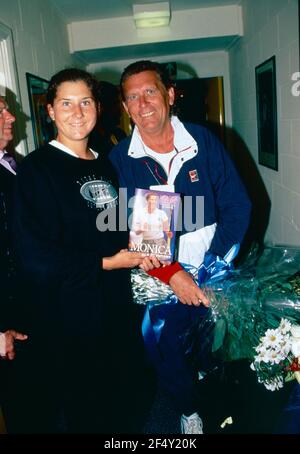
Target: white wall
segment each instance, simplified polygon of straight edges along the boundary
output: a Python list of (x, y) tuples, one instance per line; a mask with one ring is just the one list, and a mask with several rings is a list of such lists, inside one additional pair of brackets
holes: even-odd
[[(292, 83), (291, 78), (293, 73), (299, 71), (298, 0), (263, 0), (259, 1), (247, 0), (242, 0), (244, 28), (244, 36), (234, 45), (229, 54), (232, 94), (232, 109), (234, 129), (246, 144), (256, 162), (272, 203), (270, 220), (265, 240), (277, 243), (300, 245), (300, 97), (294, 97), (291, 93)], [(273, 55), (276, 56), (277, 96), (278, 112), (278, 138), (279, 168), (277, 172), (258, 164), (257, 122), (256, 109), (255, 78), (255, 67)]]
[[(40, 77), (47, 79), (58, 70), (75, 63), (69, 52), (67, 28), (62, 18), (60, 17), (47, 0), (0, 0), (0, 22), (7, 26), (12, 30), (21, 97), (21, 102), (23, 110), (29, 117), (30, 115), (25, 73), (29, 72)], [(31, 122), (27, 120), (26, 127), (28, 150), (32, 151), (34, 146)]]
[[(203, 78), (207, 77), (222, 76), (224, 81), (225, 115), (225, 121), (227, 126), (231, 126), (232, 122), (231, 105), (230, 80), (229, 75), (229, 64), (227, 52), (221, 51), (209, 52), (183, 54), (179, 54), (170, 56), (154, 57), (149, 59), (159, 62), (168, 62), (172, 61), (177, 63), (177, 78), (182, 79), (194, 77), (198, 77)], [(105, 80), (117, 84), (119, 83), (121, 73), (126, 66), (135, 60), (123, 60), (116, 62), (109, 62), (101, 64), (93, 64), (88, 66), (87, 70), (95, 74), (99, 80)]]

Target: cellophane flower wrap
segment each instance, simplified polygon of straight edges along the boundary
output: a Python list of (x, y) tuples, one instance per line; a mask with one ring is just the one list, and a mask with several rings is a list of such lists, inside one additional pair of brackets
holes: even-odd
[(158, 279), (150, 276), (147, 273), (140, 269), (136, 268), (131, 271), (131, 282), (132, 288), (133, 300), (136, 304), (147, 305), (151, 305), (166, 304), (171, 301), (177, 302), (176, 298), (171, 289), (169, 285), (167, 285)]
[[(253, 362), (257, 353), (256, 349), (268, 329), (277, 329), (283, 318), (294, 325), (300, 325), (300, 248), (281, 246), (267, 246), (261, 251), (254, 246), (242, 264), (228, 273), (220, 279), (210, 279), (202, 287), (209, 298), (211, 303), (206, 317), (200, 321), (195, 320), (193, 325), (183, 336), (183, 340), (187, 354), (196, 367), (201, 368), (201, 357), (210, 354), (219, 361), (229, 361), (247, 359)], [(132, 282), (134, 301), (140, 304), (173, 304), (179, 302), (170, 287), (140, 271), (136, 270), (132, 275)]]
[(255, 350), (266, 330), (277, 328), (282, 318), (285, 318), (294, 324), (300, 324), (300, 248), (295, 248), (280, 246), (268, 246), (260, 254), (256, 249), (252, 250), (243, 264), (235, 270), (223, 281), (207, 283), (205, 290), (211, 300), (210, 314), (205, 322), (214, 321), (214, 333), (212, 347), (212, 352), (217, 352), (222, 359), (228, 361), (243, 359), (254, 360)]
[[(260, 253), (254, 249), (250, 253), (242, 266), (233, 271), (224, 280), (207, 282), (204, 290), (210, 298), (211, 304), (208, 316), (197, 327), (197, 331), (193, 327), (187, 335), (189, 339), (190, 354), (195, 366), (202, 366), (200, 361), (202, 352), (201, 339), (201, 333), (206, 331), (211, 337), (211, 351), (214, 357), (221, 361), (230, 361), (244, 359), (250, 360), (250, 366), (257, 374), (258, 381), (264, 385), (268, 390), (274, 391), (280, 389), (285, 382), (296, 378), (300, 384), (300, 248), (296, 248), (281, 246), (268, 246)], [(212, 331), (207, 331), (210, 326)]]

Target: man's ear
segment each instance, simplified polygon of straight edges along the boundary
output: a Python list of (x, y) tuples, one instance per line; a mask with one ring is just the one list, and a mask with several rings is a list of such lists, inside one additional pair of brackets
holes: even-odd
[(175, 94), (174, 87), (170, 87), (168, 90), (169, 105), (172, 106), (173, 106), (175, 99)]
[(55, 121), (55, 117), (54, 110), (51, 104), (47, 104), (47, 108), (48, 114), (52, 121)]

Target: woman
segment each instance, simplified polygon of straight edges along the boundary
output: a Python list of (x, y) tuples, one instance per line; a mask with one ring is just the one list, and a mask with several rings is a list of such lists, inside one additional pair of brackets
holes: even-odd
[[(106, 336), (108, 332), (113, 330), (113, 319), (106, 333), (107, 313), (106, 308), (114, 304), (113, 298), (129, 309), (126, 303), (129, 299), (127, 269), (138, 265), (147, 266), (143, 254), (120, 250), (128, 244), (127, 232), (99, 231), (96, 226), (96, 220), (99, 213), (117, 209), (117, 181), (110, 163), (105, 156), (99, 156), (88, 147), (88, 137), (96, 122), (98, 107), (96, 100), (97, 82), (91, 75), (79, 69), (65, 69), (53, 76), (49, 84), (47, 95), (48, 112), (57, 129), (56, 139), (34, 151), (24, 159), (17, 175), (15, 235), (16, 248), (26, 288), (23, 304), (24, 310), (24, 327), (30, 338), (28, 351), (24, 351), (18, 366), (26, 368), (18, 394), (18, 417), (11, 431), (34, 432), (102, 432), (115, 429), (107, 426), (107, 412), (104, 406), (104, 396), (108, 394), (110, 378), (107, 364), (110, 357), (110, 344)], [(109, 404), (114, 397), (108, 397)]]

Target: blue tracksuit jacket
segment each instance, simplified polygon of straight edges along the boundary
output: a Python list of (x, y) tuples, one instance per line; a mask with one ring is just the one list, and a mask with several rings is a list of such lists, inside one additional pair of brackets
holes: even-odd
[[(201, 126), (193, 124), (184, 124), (185, 128), (197, 143), (198, 150), (179, 150), (172, 163), (177, 169), (177, 174), (174, 181), (175, 191), (184, 196), (191, 196), (195, 204), (195, 196), (204, 196), (204, 218), (203, 227), (217, 224), (208, 252), (218, 255), (223, 257), (233, 244), (242, 242), (248, 226), (251, 209), (251, 204), (243, 184), (227, 152), (219, 140), (207, 129)], [(131, 137), (128, 137), (115, 146), (110, 154), (110, 158), (119, 176), (120, 187), (127, 187), (129, 197), (133, 196), (135, 188), (149, 189), (150, 185), (162, 184), (167, 180), (167, 176), (163, 168), (156, 161), (141, 150), (139, 157), (135, 158), (128, 154)]]

